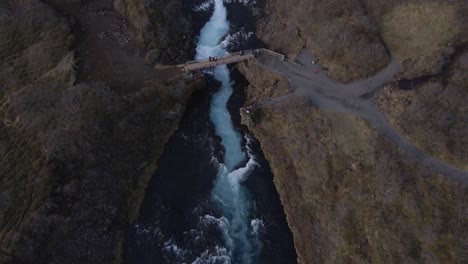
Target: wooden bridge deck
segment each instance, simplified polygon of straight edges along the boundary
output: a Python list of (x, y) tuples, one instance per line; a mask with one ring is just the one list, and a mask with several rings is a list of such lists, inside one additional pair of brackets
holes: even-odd
[(254, 52), (250, 51), (246, 52), (242, 53), (242, 56), (240, 52), (232, 53), (228, 55), (221, 57), (217, 57), (217, 61), (209, 61), (209, 59), (201, 60), (194, 61), (188, 62), (182, 65), (184, 69), (185, 72), (200, 70), (218, 66), (219, 65), (234, 63), (248, 60), (256, 58)]
[(221, 65), (228, 64), (255, 59), (257, 56), (260, 57), (265, 53), (270, 55), (275, 56), (281, 60), (285, 60), (285, 56), (276, 52), (266, 49), (262, 48), (260, 49), (248, 50), (246, 51), (231, 53), (224, 56), (218, 57), (216, 61), (211, 61), (207, 58), (205, 59), (186, 62), (186, 63), (173, 66), (169, 67), (172, 69), (177, 69), (181, 70), (181, 73), (206, 69), (214, 67)]

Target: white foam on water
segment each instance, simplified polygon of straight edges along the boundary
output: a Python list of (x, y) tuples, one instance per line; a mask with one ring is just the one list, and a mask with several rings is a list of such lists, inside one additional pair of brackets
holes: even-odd
[(163, 251), (171, 256), (176, 259), (184, 259), (185, 255), (187, 254), (187, 250), (181, 248), (177, 246), (177, 244), (172, 239), (170, 240), (165, 242), (163, 247)]
[[(200, 217), (196, 228), (184, 232), (184, 237), (190, 239), (184, 242), (184, 248), (178, 245), (175, 240), (171, 239), (165, 242), (164, 242), (162, 250), (167, 261), (171, 263), (213, 263), (218, 264), (231, 263), (231, 253), (228, 249), (233, 243), (228, 234), (230, 229), (229, 222), (225, 217), (217, 217), (207, 214)], [(217, 229), (222, 234), (224, 239), (226, 242), (226, 247), (221, 245), (207, 246), (206, 239), (210, 239), (205, 236), (204, 231), (212, 230), (213, 228)], [(192, 251), (195, 246), (202, 246), (206, 248), (204, 251), (200, 252)], [(199, 213), (200, 209), (194, 209), (194, 213)]]
[(252, 235), (254, 235), (258, 237), (264, 230), (265, 228), (265, 224), (263, 220), (257, 219), (252, 219), (251, 221), (252, 231)]
[[(211, 96), (210, 119), (214, 126), (216, 135), (220, 136), (225, 155), (223, 163), (219, 163), (218, 172), (211, 194), (212, 200), (220, 210), (223, 215), (220, 219), (206, 214), (200, 221), (210, 223), (215, 222), (219, 227), (223, 235), (225, 246), (230, 258), (233, 262), (246, 264), (253, 263), (258, 253), (257, 241), (252, 236), (251, 216), (252, 206), (251, 195), (243, 183), (257, 163), (247, 147), (247, 156), (242, 149), (242, 138), (240, 134), (234, 127), (227, 106), (228, 101), (233, 92), (233, 86), (227, 66), (223, 65), (215, 68), (212, 72), (213, 77), (220, 82), (220, 88)], [(215, 57), (225, 55), (230, 42), (242, 36), (241, 34), (228, 35), (230, 26), (227, 20), (227, 11), (222, 0), (214, 0), (214, 8), (213, 15), (201, 30), (196, 50), (196, 59), (205, 59), (210, 56)], [(244, 163), (243, 167), (238, 167)]]
[(136, 235), (141, 236), (145, 236), (149, 237), (156, 236), (160, 234), (160, 230), (159, 227), (155, 226), (146, 227), (142, 225), (138, 224), (137, 223), (134, 227), (136, 231)]
[(242, 29), (242, 30), (236, 32), (232, 34), (228, 34), (221, 43), (221, 44), (224, 48), (240, 46), (241, 43), (244, 43), (251, 39), (254, 33), (252, 32), (248, 32)]
[(194, 7), (193, 10), (197, 12), (207, 11), (214, 3), (214, 0), (208, 0), (204, 2), (203, 2), (200, 4)]
[(256, 5), (256, 1), (254, 0), (225, 0), (226, 3), (231, 3), (235, 2), (240, 3), (246, 6)]
[(233, 187), (239, 183), (240, 183), (244, 182), (247, 178), (249, 174), (254, 168), (258, 166), (258, 164), (253, 157), (251, 157), (245, 166), (237, 169), (233, 171), (228, 174), (229, 179)]
[(231, 259), (228, 254), (227, 249), (223, 247), (215, 246), (214, 250), (207, 250), (200, 255), (192, 264), (231, 264)]

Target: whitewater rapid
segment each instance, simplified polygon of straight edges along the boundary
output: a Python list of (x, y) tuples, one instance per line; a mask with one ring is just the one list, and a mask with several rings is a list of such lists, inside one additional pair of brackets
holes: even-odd
[[(260, 244), (256, 230), (260, 220), (251, 218), (252, 208), (252, 197), (249, 191), (242, 183), (256, 164), (251, 153), (244, 153), (242, 146), (243, 139), (241, 135), (234, 127), (227, 105), (233, 90), (229, 71), (226, 64), (215, 68), (211, 73), (216, 80), (220, 82), (220, 88), (211, 96), (210, 119), (214, 126), (216, 135), (220, 136), (224, 152), (224, 161), (219, 163), (217, 176), (211, 194), (211, 199), (220, 210), (223, 216), (217, 220), (221, 222), (220, 226), (223, 236), (225, 246), (230, 260), (226, 263), (255, 263), (260, 250)], [(196, 50), (196, 59), (205, 59), (210, 56), (214, 57), (227, 54), (226, 46), (223, 41), (226, 37), (230, 27), (227, 18), (227, 11), (222, 0), (215, 0), (213, 13), (210, 19), (201, 30)]]
[[(138, 219), (129, 231), (124, 244), (124, 255), (125, 263), (132, 264), (174, 263), (213, 264), (295, 263), (294, 247), (281, 204), (273, 185), (271, 172), (254, 138), (236, 130), (227, 107), (234, 89), (241, 89), (247, 84), (236, 70), (225, 66), (220, 66), (205, 71), (208, 87), (192, 98), (193, 104), (189, 105), (186, 116), (182, 119), (179, 129), (172, 137), (158, 163), (158, 169), (148, 186)], [(196, 41), (197, 46), (195, 59), (206, 59), (210, 56), (220, 56), (234, 51), (256, 47), (254, 32), (253, 5), (247, 4), (255, 0), (201, 0), (192, 6), (196, 21), (206, 21)], [(233, 98), (233, 106), (240, 102), (238, 98)]]

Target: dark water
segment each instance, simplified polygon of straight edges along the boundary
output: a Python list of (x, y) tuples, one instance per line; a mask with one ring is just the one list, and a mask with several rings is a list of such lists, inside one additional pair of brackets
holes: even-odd
[(430, 80), (430, 78), (433, 76), (424, 76), (418, 78), (407, 80), (409, 79), (403, 79), (398, 81), (398, 87), (403, 90), (412, 90), (419, 85), (425, 83)]
[[(223, 149), (210, 121), (209, 115), (210, 95), (219, 88), (219, 83), (208, 77), (208, 87), (195, 94), (182, 119), (179, 128), (170, 140), (159, 162), (159, 166), (148, 187), (138, 219), (128, 232), (124, 245), (124, 259), (126, 263), (233, 263), (226, 252), (222, 232), (221, 212), (210, 202), (210, 192), (213, 186), (213, 182), (218, 172), (218, 165), (223, 159)], [(257, 263), (297, 263), (291, 233), (286, 223), (285, 216), (273, 183), (273, 177), (268, 164), (262, 154), (257, 141), (250, 135), (249, 148), (253, 152), (258, 165), (250, 173), (244, 184), (252, 194), (254, 203), (252, 217), (260, 222), (257, 236), (262, 244)], [(231, 36), (240, 31), (239, 37), (233, 39), (229, 48), (233, 50), (258, 46), (256, 39), (241, 37), (253, 29), (248, 7), (235, 3), (227, 5), (231, 24)], [(235, 81), (233, 94), (230, 99), (228, 107), (236, 128), (244, 134), (249, 133), (240, 124), (239, 108), (244, 100), (243, 90), (248, 84), (236, 69), (231, 69), (231, 79)], [(201, 13), (200, 17), (210, 17)]]

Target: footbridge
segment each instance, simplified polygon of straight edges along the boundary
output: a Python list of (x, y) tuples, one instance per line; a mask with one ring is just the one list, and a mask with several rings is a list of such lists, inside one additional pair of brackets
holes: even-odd
[(210, 60), (209, 58), (198, 60), (190, 61), (185, 63), (177, 66), (184, 68), (182, 69), (186, 72), (201, 70), (211, 68), (220, 65), (235, 63), (243, 61), (247, 61), (255, 58), (263, 53), (267, 53), (276, 57), (284, 61), (284, 55), (275, 52), (267, 49), (253, 49), (255, 50), (250, 50), (231, 53), (224, 55), (225, 56), (216, 57), (215, 60)]

